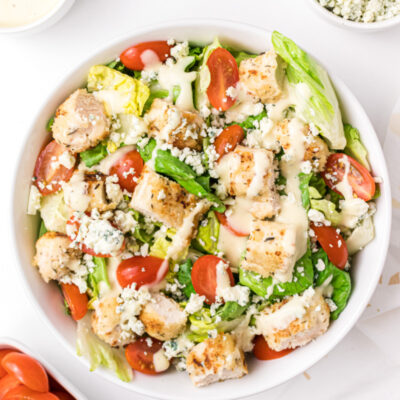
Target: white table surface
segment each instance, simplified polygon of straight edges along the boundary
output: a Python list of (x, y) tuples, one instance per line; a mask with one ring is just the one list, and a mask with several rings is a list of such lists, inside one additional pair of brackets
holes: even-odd
[[(223, 18), (257, 25), (271, 30), (276, 29), (290, 37), (313, 53), (346, 83), (364, 106), (371, 119), (382, 142), (385, 135), (390, 115), (400, 91), (400, 27), (384, 32), (365, 34), (340, 29), (318, 18), (303, 0), (207, 0), (197, 1), (159, 0), (145, 1), (123, 0), (77, 0), (70, 12), (58, 24), (43, 32), (31, 36), (19, 37), (0, 36), (0, 96), (1, 134), (0, 161), (1, 187), (0, 206), (2, 218), (0, 225), (1, 250), (0, 271), (0, 336), (10, 336), (22, 341), (54, 364), (91, 399), (104, 400), (144, 399), (144, 397), (118, 388), (92, 374), (65, 349), (60, 341), (50, 333), (25, 296), (15, 271), (16, 261), (10, 249), (10, 228), (6, 223), (11, 200), (12, 174), (16, 157), (27, 127), (35, 114), (42, 99), (73, 65), (104, 42), (136, 27), (171, 19), (205, 17)], [(399, 399), (400, 355), (400, 309), (376, 316), (380, 310), (373, 308), (373, 324), (370, 318), (364, 317), (339, 345), (321, 361), (305, 373), (278, 387), (250, 399), (337, 399)], [(375, 307), (373, 298), (370, 303)]]

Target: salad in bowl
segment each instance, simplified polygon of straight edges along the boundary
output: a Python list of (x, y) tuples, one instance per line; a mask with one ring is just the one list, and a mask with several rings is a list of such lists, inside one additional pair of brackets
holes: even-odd
[(344, 124), (336, 95), (326, 70), (288, 38), (273, 31), (271, 50), (258, 54), (228, 46), (217, 39), (204, 46), (185, 41), (168, 40), (136, 43), (122, 52), (119, 58), (89, 68), (86, 85), (75, 90), (57, 109), (48, 124), (49, 140), (37, 156), (29, 195), (28, 214), (40, 214), (41, 221), (33, 263), (44, 281), (60, 286), (66, 311), (77, 323), (77, 352), (89, 358), (93, 369), (100, 365), (113, 369), (122, 380), (129, 381), (134, 370), (151, 375), (161, 374), (173, 365), (180, 371), (185, 370), (195, 386), (204, 386), (219, 381), (242, 377), (248, 373), (245, 354), (252, 353), (259, 361), (281, 358), (323, 335), (344, 310), (352, 292), (351, 258), (374, 238), (373, 214), (379, 190), (357, 127)]

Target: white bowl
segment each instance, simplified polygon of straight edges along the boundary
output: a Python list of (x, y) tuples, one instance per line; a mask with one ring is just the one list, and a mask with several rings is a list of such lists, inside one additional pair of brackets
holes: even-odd
[(78, 400), (87, 400), (87, 398), (75, 387), (57, 370), (50, 364), (39, 355), (33, 352), (23, 344), (13, 339), (5, 337), (0, 337), (0, 350), (9, 349), (18, 350), (32, 357), (41, 363), (41, 364), (46, 370), (49, 376), (50, 376), (55, 380), (68, 392), (74, 397)]
[[(200, 389), (195, 389), (186, 374), (172, 371), (157, 377), (137, 373), (132, 383), (121, 383), (113, 374), (102, 370), (94, 372), (119, 386), (150, 396), (166, 399), (228, 399), (241, 398), (273, 387), (301, 373), (323, 357), (339, 342), (354, 325), (366, 306), (378, 282), (384, 263), (388, 245), (391, 219), (391, 198), (389, 181), (385, 162), (379, 142), (370, 121), (360, 104), (342, 81), (332, 78), (344, 111), (345, 120), (360, 129), (364, 143), (368, 149), (375, 174), (383, 178), (382, 194), (377, 203), (377, 212), (375, 217), (376, 237), (356, 258), (352, 272), (354, 280), (354, 290), (347, 307), (338, 320), (333, 323), (327, 333), (308, 345), (280, 359), (268, 362), (257, 361), (253, 357), (249, 361), (249, 374), (242, 379), (223, 382)], [(121, 37), (106, 45), (84, 60), (66, 76), (45, 101), (41, 111), (26, 134), (26, 143), (22, 150), (16, 169), (12, 216), (12, 225), (14, 229), (14, 240), (19, 260), (19, 269), (32, 302), (51, 329), (71, 352), (75, 353), (75, 323), (63, 313), (59, 290), (55, 286), (44, 283), (31, 263), (38, 226), (38, 220), (25, 214), (32, 173), (37, 155), (49, 136), (45, 129), (46, 122), (53, 114), (57, 106), (75, 89), (84, 84), (88, 70), (92, 65), (109, 61), (130, 45), (144, 41), (173, 38), (180, 40), (185, 39), (198, 42), (211, 42), (217, 34), (224, 43), (257, 52), (265, 51), (269, 46), (270, 33), (260, 28), (233, 22), (206, 19), (208, 20), (184, 20), (154, 25), (146, 28), (138, 29)]]
[(35, 33), (43, 30), (51, 26), (57, 22), (69, 11), (73, 4), (75, 0), (61, 0), (57, 6), (50, 10), (51, 11), (39, 19), (29, 24), (19, 26), (15, 27), (0, 27), (0, 34), (24, 35), (30, 33)]
[(317, 14), (321, 16), (333, 24), (340, 27), (361, 32), (375, 32), (385, 30), (393, 27), (400, 24), (400, 14), (390, 19), (382, 21), (370, 23), (364, 23), (347, 20), (335, 14), (324, 7), (315, 0), (306, 0), (307, 2)]

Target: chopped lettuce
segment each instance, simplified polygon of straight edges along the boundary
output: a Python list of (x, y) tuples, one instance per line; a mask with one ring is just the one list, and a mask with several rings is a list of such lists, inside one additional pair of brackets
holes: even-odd
[(52, 132), (52, 127), (54, 123), (54, 118), (56, 117), (52, 116), (48, 121), (46, 125), (46, 128), (47, 132)]
[(90, 91), (114, 91), (118, 93), (118, 102), (120, 102), (125, 113), (132, 113), (139, 117), (142, 113), (146, 102), (150, 94), (150, 89), (140, 81), (118, 71), (102, 65), (91, 66), (88, 76), (88, 82), (87, 86)]
[(375, 236), (375, 231), (372, 217), (367, 217), (361, 221), (360, 225), (356, 227), (350, 235), (346, 240), (346, 243), (349, 254), (352, 255), (356, 253), (366, 246), (369, 242), (373, 240)]
[(311, 205), (310, 201), (309, 186), (309, 184), (312, 176), (311, 172), (310, 174), (301, 173), (298, 175), (299, 181), (299, 188), (300, 188), (302, 204), (305, 210), (309, 210)]
[(67, 205), (65, 204), (63, 191), (61, 191), (51, 194), (42, 197), (41, 202), (40, 214), (46, 228), (50, 231), (54, 231), (62, 233), (66, 233), (66, 224), (70, 216), (70, 211)]
[(144, 106), (143, 113), (147, 112), (150, 108), (155, 98), (165, 98), (169, 96), (169, 91), (164, 89), (160, 89), (159, 87), (155, 88), (154, 87), (150, 87), (150, 94)]
[(249, 305), (240, 306), (237, 302), (233, 301), (228, 301), (221, 308), (220, 307), (216, 313), (221, 319), (222, 320), (227, 321), (231, 321), (236, 319), (240, 317), (247, 310), (248, 306)]
[(183, 285), (182, 290), (185, 296), (189, 299), (192, 293), (196, 293), (193, 287), (192, 281), (191, 278), (191, 274), (193, 263), (190, 259), (188, 259), (179, 265), (179, 269), (177, 273), (177, 279), (180, 284)]
[[(238, 124), (239, 125), (244, 129), (248, 130), (249, 129), (256, 129), (256, 124), (264, 118), (267, 117), (267, 113), (265, 109), (263, 109), (263, 111), (257, 115), (252, 115), (247, 117), (243, 122), (239, 123), (234, 122), (234, 124)], [(255, 125), (255, 121), (257, 121), (256, 123)]]
[(341, 217), (340, 213), (336, 210), (336, 205), (332, 202), (328, 200), (324, 199), (319, 200), (313, 199), (310, 200), (311, 204), (311, 208), (319, 211), (323, 213), (326, 219), (328, 220), (335, 226), (339, 225), (340, 221), (341, 221)]
[(146, 224), (145, 217), (137, 211), (132, 209), (128, 210), (132, 213), (134, 218), (138, 223), (135, 228), (134, 235), (133, 233), (134, 238), (143, 244), (148, 243), (146, 244), (151, 244), (153, 240), (154, 234), (156, 230), (157, 226), (156, 225), (150, 226)]
[(344, 124), (344, 132), (346, 139), (347, 143), (344, 152), (355, 159), (359, 162), (370, 171), (370, 166), (368, 160), (368, 153), (360, 138), (359, 131), (355, 128), (348, 124)]
[(252, 54), (245, 51), (235, 49), (230, 47), (226, 47), (227, 50), (232, 54), (236, 61), (238, 66), (240, 66), (241, 61), (245, 60), (249, 58), (253, 58), (258, 56), (258, 54)]
[(38, 233), (38, 238), (40, 238), (42, 236), (48, 231), (43, 220), (41, 219), (40, 221)]
[(350, 274), (347, 272), (338, 268), (330, 262), (326, 253), (321, 247), (317, 252), (312, 255), (313, 263), (315, 266), (319, 260), (322, 260), (326, 267), (321, 271), (316, 270), (315, 285), (318, 287), (322, 285), (330, 279), (329, 283), (332, 287), (333, 291), (331, 299), (335, 304), (337, 308), (331, 312), (331, 318), (334, 320), (338, 318), (339, 314), (343, 311), (346, 306), (351, 293), (352, 286), (351, 281)]
[(157, 144), (155, 139), (154, 138), (150, 138), (145, 146), (142, 147), (138, 146), (138, 150), (144, 162), (148, 162), (152, 157), (153, 151), (155, 148)]
[(287, 64), (286, 73), (289, 83), (295, 86), (298, 97), (299, 106), (296, 111), (307, 123), (312, 123), (320, 130), (322, 135), (328, 140), (332, 149), (344, 149), (346, 145), (346, 139), (344, 133), (342, 119), (338, 101), (333, 87), (326, 71), (313, 59), (305, 52), (296, 45), (293, 41), (275, 30), (272, 35), (272, 43), (275, 50), (284, 60)]
[(107, 258), (93, 257), (92, 256), (92, 260), (95, 265), (93, 271), (89, 273), (88, 278), (88, 285), (91, 291), (92, 298), (96, 298), (100, 295), (101, 291), (100, 283), (104, 284), (106, 287), (110, 287), (107, 270)]
[(190, 331), (187, 335), (188, 339), (197, 342), (201, 342), (209, 337), (209, 332), (217, 329), (217, 325), (214, 317), (211, 316), (210, 308), (203, 307), (201, 310), (189, 316), (190, 326)]
[(95, 371), (100, 365), (115, 372), (119, 379), (125, 382), (131, 381), (133, 377), (132, 369), (126, 360), (123, 349), (119, 349), (113, 348), (101, 340), (92, 332), (90, 324), (90, 318), (88, 314), (87, 316), (77, 322), (77, 355), (86, 357), (90, 363), (90, 371)]
[(99, 143), (99, 144), (94, 147), (80, 153), (80, 157), (87, 167), (89, 168), (97, 164), (108, 155), (107, 147), (106, 143), (102, 142)]
[(205, 253), (212, 254), (216, 254), (218, 251), (218, 241), (220, 228), (220, 224), (213, 210), (208, 212), (205, 225), (204, 220), (199, 226), (198, 231), (196, 236), (192, 242), (192, 246), (197, 250)]

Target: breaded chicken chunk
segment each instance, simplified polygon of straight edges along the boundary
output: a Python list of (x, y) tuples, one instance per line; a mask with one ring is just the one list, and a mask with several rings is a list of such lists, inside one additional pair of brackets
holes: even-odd
[(247, 58), (240, 63), (239, 70), (239, 80), (241, 84), (248, 93), (258, 98), (264, 103), (275, 103), (281, 98), (284, 76), (284, 61), (272, 50), (253, 58)]
[(59, 143), (63, 145), (72, 153), (79, 153), (95, 146), (109, 134), (109, 121), (106, 115), (105, 109), (103, 104), (95, 98), (93, 94), (87, 92), (86, 89), (78, 89), (67, 98), (57, 109), (52, 129), (54, 139)]
[(130, 206), (136, 210), (156, 221), (160, 221), (169, 228), (173, 228), (177, 230), (182, 227), (187, 220), (191, 219), (192, 223), (188, 230), (188, 237), (194, 234), (200, 217), (209, 209), (210, 203), (205, 200), (201, 200), (189, 193), (177, 183), (158, 174), (145, 166), (139, 179), (131, 200)]
[[(328, 146), (319, 136), (315, 136), (311, 131), (309, 125), (303, 124), (296, 124), (295, 129), (301, 129), (304, 136), (304, 154), (303, 161), (309, 161), (313, 170), (316, 172), (320, 172), (324, 170), (327, 159), (330, 153)], [(281, 145), (285, 153), (290, 152), (292, 146), (292, 142), (289, 124), (292, 123), (287, 119), (277, 123), (274, 132), (277, 139)]]
[(186, 366), (190, 377), (194, 385), (199, 387), (208, 385), (220, 381), (231, 379), (240, 378), (248, 373), (243, 351), (239, 349), (233, 336), (229, 334), (224, 334), (220, 333), (216, 338), (211, 338), (207, 339), (193, 347), (187, 357)]
[(263, 219), (267, 217), (272, 217), (280, 210), (279, 197), (276, 191), (275, 184), (274, 153), (270, 150), (249, 148), (244, 146), (239, 145), (233, 151), (226, 154), (220, 161), (217, 167), (217, 172), (220, 176), (220, 180), (229, 195), (235, 196), (246, 197), (253, 200), (250, 212), (257, 218)]
[(245, 257), (241, 264), (241, 268), (258, 273), (264, 277), (273, 276), (280, 281), (290, 281), (295, 262), (296, 244), (296, 231), (295, 226), (278, 222), (257, 220), (257, 219), (252, 222), (252, 229), (247, 244)]
[(270, 348), (276, 351), (303, 346), (327, 331), (330, 319), (330, 309), (321, 294), (310, 287), (300, 296), (296, 295), (279, 303), (276, 303), (271, 306), (264, 309), (259, 316), (256, 317), (256, 328), (264, 337)]
[(145, 327), (146, 332), (151, 336), (157, 339), (164, 341), (172, 339), (178, 336), (185, 329), (187, 317), (183, 309), (182, 310), (177, 302), (161, 293), (157, 293), (152, 296), (152, 301), (148, 302), (141, 311), (140, 318)]
[(80, 265), (81, 252), (78, 250), (70, 248), (71, 241), (66, 235), (56, 232), (52, 232), (50, 231), (41, 236), (36, 243), (36, 253), (33, 260), (33, 264), (38, 267), (40, 273), (44, 281), (47, 282), (51, 280), (60, 280), (71, 271), (74, 271)]
[(202, 133), (204, 122), (197, 113), (188, 111), (182, 111), (177, 107), (162, 99), (156, 98), (153, 102), (151, 108), (145, 117), (149, 127), (149, 134), (155, 138), (170, 144), (180, 149), (189, 148), (197, 151), (201, 151), (203, 138)]
[(117, 298), (113, 296), (107, 296), (94, 303), (94, 311), (91, 317), (91, 324), (93, 332), (101, 339), (108, 344), (113, 347), (126, 345), (134, 340), (135, 336), (133, 332), (123, 331), (120, 325), (121, 323), (121, 314), (117, 313), (117, 307), (118, 305)]

